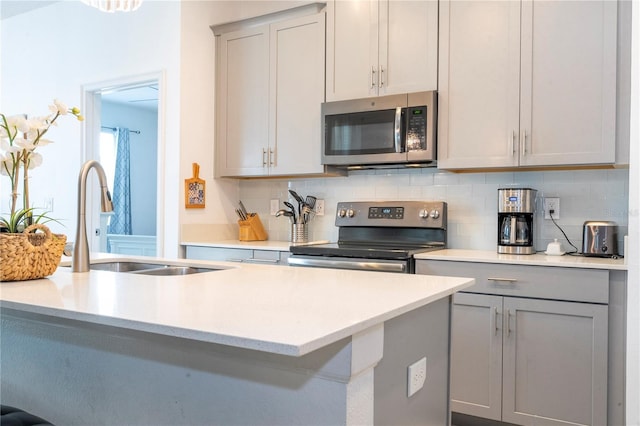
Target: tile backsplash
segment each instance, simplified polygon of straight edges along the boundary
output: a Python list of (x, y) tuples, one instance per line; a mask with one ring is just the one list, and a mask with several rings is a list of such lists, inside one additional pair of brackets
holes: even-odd
[(561, 171), (534, 171), (471, 173), (454, 173), (431, 168), (406, 170), (385, 170), (352, 172), (346, 177), (281, 180), (246, 180), (240, 182), (240, 197), (248, 208), (259, 213), (272, 240), (290, 240), (290, 224), (288, 218), (269, 216), (270, 199), (279, 199), (281, 208), (286, 200), (294, 202), (287, 189), (293, 189), (302, 196), (313, 195), (325, 201), (325, 216), (315, 216), (310, 223), (310, 240), (337, 240), (337, 229), (334, 224), (337, 203), (341, 201), (380, 200), (439, 200), (448, 202), (448, 248), (494, 250), (497, 243), (497, 189), (503, 187), (526, 187), (538, 190), (537, 211), (534, 228), (536, 249), (544, 252), (547, 244), (557, 238), (568, 252), (571, 248), (561, 232), (551, 220), (543, 220), (542, 197), (560, 197), (560, 217), (556, 222), (580, 252), (582, 242), (582, 225), (587, 220), (604, 220), (617, 222), (619, 229), (619, 252), (623, 247), (623, 237), (627, 234), (628, 216), (628, 169)]

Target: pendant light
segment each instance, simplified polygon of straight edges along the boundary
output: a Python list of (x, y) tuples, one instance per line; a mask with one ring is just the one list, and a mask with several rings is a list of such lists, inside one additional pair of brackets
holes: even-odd
[(142, 0), (82, 0), (82, 2), (88, 5), (96, 8), (100, 10), (100, 11), (112, 13), (116, 11), (121, 11), (126, 12), (133, 11), (139, 8), (142, 3)]

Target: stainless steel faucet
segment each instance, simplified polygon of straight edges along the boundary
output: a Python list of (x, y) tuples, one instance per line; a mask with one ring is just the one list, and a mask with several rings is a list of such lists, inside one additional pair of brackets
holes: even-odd
[(109, 212), (113, 211), (113, 206), (107, 184), (107, 179), (104, 170), (98, 161), (90, 160), (85, 163), (81, 169), (78, 182), (78, 202), (77, 227), (72, 260), (72, 272), (85, 272), (89, 271), (90, 259), (86, 228), (86, 183), (89, 172), (93, 167), (98, 174), (101, 190), (101, 212)]

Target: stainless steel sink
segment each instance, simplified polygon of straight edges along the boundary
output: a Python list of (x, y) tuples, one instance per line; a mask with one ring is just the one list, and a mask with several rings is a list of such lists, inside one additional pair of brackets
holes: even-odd
[(136, 271), (153, 269), (166, 267), (164, 264), (156, 264), (139, 262), (127, 261), (117, 261), (113, 262), (97, 263), (90, 264), (90, 270), (100, 270), (116, 272), (132, 272)]
[(89, 265), (91, 270), (97, 270), (147, 275), (166, 276), (177, 276), (222, 270), (224, 268), (218, 268), (200, 267), (177, 265), (139, 262), (133, 261), (114, 261), (112, 262), (94, 263)]
[(137, 274), (148, 275), (167, 276), (182, 275), (187, 275), (205, 272), (215, 271), (220, 269), (205, 268), (184, 266), (168, 266), (156, 269), (142, 270), (133, 272)]

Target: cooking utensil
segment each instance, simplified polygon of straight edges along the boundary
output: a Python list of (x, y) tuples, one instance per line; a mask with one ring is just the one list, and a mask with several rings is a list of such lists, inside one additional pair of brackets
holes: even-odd
[(247, 211), (242, 201), (239, 201), (239, 205), (240, 209), (244, 215), (245, 217), (249, 217), (250, 215)]
[(290, 189), (289, 192), (298, 203), (303, 203), (304, 201), (300, 195), (295, 191)]
[(315, 206), (317, 199), (315, 196), (308, 195), (305, 200), (305, 202), (312, 210), (316, 207)]
[(313, 209), (309, 205), (305, 203), (302, 207), (301, 217), (302, 217), (301, 223), (306, 224), (311, 218), (312, 212), (313, 214)]
[(295, 223), (296, 221), (296, 210), (294, 206), (290, 202), (286, 201), (284, 201), (283, 204), (290, 209), (290, 210), (293, 215), (293, 219)]
[(280, 209), (282, 210), (278, 210), (275, 215), (277, 217), (282, 216), (289, 217), (292, 224), (294, 223), (294, 216), (292, 212), (288, 210)]
[(244, 221), (245, 220), (247, 220), (247, 216), (243, 213), (243, 211), (239, 209), (235, 209), (235, 211), (239, 218)]

